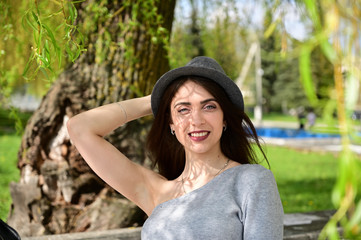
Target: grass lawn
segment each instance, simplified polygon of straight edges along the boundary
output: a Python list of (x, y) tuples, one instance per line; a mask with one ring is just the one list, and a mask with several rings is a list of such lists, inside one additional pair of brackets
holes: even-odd
[(287, 115), (276, 113), (267, 113), (269, 114), (265, 114), (262, 116), (263, 120), (272, 121), (276, 121), (293, 122), (298, 122), (298, 120), (296, 116)]
[(9, 185), (10, 181), (19, 181), (20, 175), (18, 168), (16, 167), (17, 161), (17, 152), (19, 148), (20, 144), (21, 137), (13, 134), (7, 135), (0, 134), (0, 194), (0, 217), (2, 220), (6, 220), (8, 215), (10, 206), (12, 201), (10, 196)]
[(266, 146), (266, 153), (271, 165), (271, 169), (275, 176), (278, 186), (285, 213), (314, 211), (335, 209), (331, 201), (331, 194), (337, 175), (338, 161), (336, 157), (329, 153), (302, 152), (282, 147)]

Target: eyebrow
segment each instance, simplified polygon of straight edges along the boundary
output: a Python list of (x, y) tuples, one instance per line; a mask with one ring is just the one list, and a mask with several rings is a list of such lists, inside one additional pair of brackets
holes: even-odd
[[(218, 101), (214, 98), (208, 98), (210, 99), (206, 99), (200, 102), (202, 104), (204, 104), (211, 101), (216, 101), (216, 102)], [(188, 105), (188, 106), (192, 104), (189, 102), (178, 102), (180, 103), (176, 103), (174, 106), (174, 108), (179, 105)]]

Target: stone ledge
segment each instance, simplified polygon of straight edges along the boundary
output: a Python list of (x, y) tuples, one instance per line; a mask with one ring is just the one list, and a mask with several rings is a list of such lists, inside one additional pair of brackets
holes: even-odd
[(24, 240), (101, 240), (140, 240), (140, 236), (141, 228), (139, 227), (137, 228), (130, 228), (118, 229), (102, 231), (87, 232), (77, 233), (66, 234), (52, 235), (37, 237), (25, 237), (21, 239)]
[(288, 236), (284, 236), (283, 240), (317, 240), (320, 233), (321, 232), (314, 232), (310, 233), (298, 234)]
[(285, 214), (284, 221), (284, 240), (317, 240), (320, 233), (323, 228), (335, 212), (335, 210), (330, 210), (328, 211), (324, 211), (301, 213)]

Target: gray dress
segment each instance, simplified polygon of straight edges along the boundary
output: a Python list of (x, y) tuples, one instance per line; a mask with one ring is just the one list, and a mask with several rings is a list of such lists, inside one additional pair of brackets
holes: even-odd
[(274, 177), (271, 171), (260, 165), (250, 164), (237, 166), (229, 169), (214, 178), (204, 186), (175, 199), (164, 202), (155, 207), (152, 213), (144, 224), (141, 235), (143, 240), (190, 240), (194, 239), (201, 240), (205, 239), (220, 240), (241, 239), (248, 240), (252, 239), (259, 240), (265, 239), (270, 240), (283, 238), (283, 209)]

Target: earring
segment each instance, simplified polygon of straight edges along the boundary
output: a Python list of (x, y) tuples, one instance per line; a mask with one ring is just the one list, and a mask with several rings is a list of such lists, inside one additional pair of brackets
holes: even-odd
[(172, 129), (170, 129), (172, 135), (175, 135), (175, 131)]
[(223, 126), (223, 132), (225, 132), (227, 128), (227, 125)]

